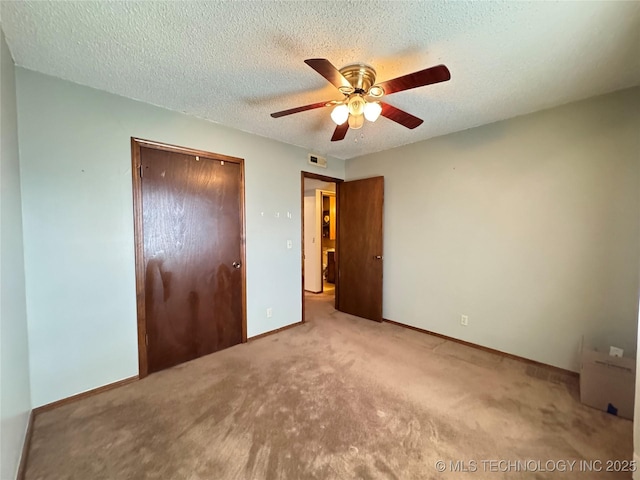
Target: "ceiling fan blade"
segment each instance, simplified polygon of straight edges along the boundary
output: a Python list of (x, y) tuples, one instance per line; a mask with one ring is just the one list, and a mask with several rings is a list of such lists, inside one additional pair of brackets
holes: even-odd
[(272, 113), (270, 117), (276, 118), (301, 112), (313, 109), (321, 108), (326, 106), (331, 105), (331, 101), (327, 101), (323, 102), (320, 102), (304, 106), (294, 108), (278, 112)]
[(427, 85), (447, 81), (451, 78), (448, 68), (444, 65), (439, 65), (429, 68), (409, 74), (377, 84), (379, 86), (383, 88), (386, 95)]
[(335, 130), (331, 139), (332, 143), (334, 141), (339, 141), (344, 139), (349, 128), (349, 126), (348, 121), (346, 121), (342, 124), (337, 126)]
[(381, 115), (410, 129), (414, 129), (423, 123), (423, 120), (408, 113), (384, 102), (380, 102), (382, 108)]
[(335, 66), (325, 59), (308, 59), (303, 61), (337, 88), (345, 87), (351, 89), (352, 87), (348, 81), (338, 70)]

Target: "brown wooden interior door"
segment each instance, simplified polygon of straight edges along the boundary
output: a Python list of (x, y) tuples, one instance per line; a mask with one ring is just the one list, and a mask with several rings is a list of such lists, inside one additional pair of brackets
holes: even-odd
[(243, 339), (242, 213), (242, 164), (216, 160), (152, 148), (141, 147), (140, 153), (144, 252), (144, 303), (146, 324), (148, 373), (154, 372), (241, 343)]
[(337, 260), (338, 281), (336, 285), (336, 308), (346, 313), (377, 321), (382, 321), (383, 232), (384, 177), (375, 177), (360, 180), (338, 183), (338, 227)]

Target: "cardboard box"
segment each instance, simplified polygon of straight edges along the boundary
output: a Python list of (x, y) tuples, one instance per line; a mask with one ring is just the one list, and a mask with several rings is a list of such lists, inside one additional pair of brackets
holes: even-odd
[(583, 348), (581, 361), (580, 382), (580, 397), (583, 404), (629, 419), (633, 419), (634, 409), (636, 360), (628, 357), (615, 357), (587, 348)]

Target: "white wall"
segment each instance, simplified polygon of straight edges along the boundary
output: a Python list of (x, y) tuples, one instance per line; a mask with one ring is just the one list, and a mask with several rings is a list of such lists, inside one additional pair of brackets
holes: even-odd
[[(130, 142), (132, 136), (244, 158), (246, 177), (246, 252), (248, 337), (254, 336), (301, 320), (301, 231), (300, 172), (304, 170), (344, 178), (344, 161), (328, 158), (329, 168), (323, 169), (308, 165), (306, 150), (19, 68), (17, 72), (19, 124), (23, 195), (26, 277), (33, 404), (37, 406), (137, 374), (137, 355)], [(266, 308), (273, 308), (273, 318), (266, 319)], [(286, 240), (293, 240), (293, 249), (287, 250)]]
[(15, 479), (24, 441), (31, 405), (29, 377), (29, 363), (23, 246), (23, 238), (17, 128), (14, 65), (3, 34), (0, 29), (0, 75), (1, 79), (0, 98), (0, 145), (0, 326), (0, 479)]
[[(623, 346), (627, 355), (635, 356), (638, 315), (640, 200), (640, 87), (347, 161), (347, 180), (376, 175), (385, 175), (384, 280), (383, 317), (567, 369), (578, 370), (578, 348), (582, 334), (596, 347)], [(460, 314), (469, 315), (469, 327), (460, 326)]]
[(319, 194), (318, 190), (304, 190), (304, 249), (305, 255), (304, 264), (305, 268), (304, 285), (305, 290), (316, 293), (322, 292), (321, 246), (321, 236), (320, 217), (319, 219), (321, 205), (318, 200)]

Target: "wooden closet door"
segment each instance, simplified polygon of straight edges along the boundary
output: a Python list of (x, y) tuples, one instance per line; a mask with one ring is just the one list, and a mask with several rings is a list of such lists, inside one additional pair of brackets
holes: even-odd
[(146, 346), (148, 374), (243, 342), (243, 302), (242, 247), (243, 222), (242, 207), (242, 164), (152, 148), (140, 147), (142, 222), (144, 245), (144, 312), (146, 327)]

